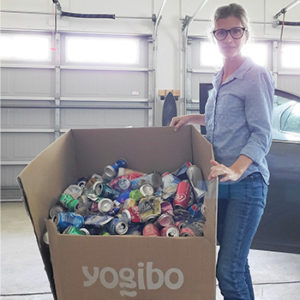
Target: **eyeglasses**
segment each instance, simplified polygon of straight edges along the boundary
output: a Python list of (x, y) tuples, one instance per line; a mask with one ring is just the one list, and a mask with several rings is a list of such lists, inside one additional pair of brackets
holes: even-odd
[(234, 27), (228, 30), (224, 29), (222, 29), (214, 30), (213, 33), (215, 37), (218, 41), (222, 41), (226, 39), (228, 35), (229, 32), (231, 36), (234, 39), (238, 39), (242, 38), (243, 35), (246, 29), (247, 28), (241, 27)]

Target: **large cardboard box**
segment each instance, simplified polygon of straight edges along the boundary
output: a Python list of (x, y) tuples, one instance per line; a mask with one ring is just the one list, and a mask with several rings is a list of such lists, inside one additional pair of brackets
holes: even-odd
[[(217, 181), (208, 182), (208, 189), (204, 202), (207, 220), (204, 229), (204, 237), (180, 237), (176, 238), (132, 236), (76, 236), (59, 234), (54, 223), (48, 219), (48, 211), (58, 200), (64, 189), (82, 176), (88, 177), (95, 173), (101, 173), (104, 167), (121, 157), (126, 159), (130, 168), (149, 173), (155, 170), (160, 172), (173, 171), (189, 160), (201, 168), (206, 179), (210, 169), (210, 161), (213, 157), (212, 147), (204, 137), (192, 126), (187, 126), (176, 132), (170, 127), (156, 128), (94, 129), (70, 130), (37, 156), (19, 175), (18, 179), (33, 226), (37, 241), (54, 296), (60, 300), (93, 300), (97, 299), (104, 300), (132, 299), (143, 300), (183, 300), (209, 300), (215, 299), (216, 213)], [(49, 234), (50, 248), (43, 242), (43, 235), (47, 229)]]

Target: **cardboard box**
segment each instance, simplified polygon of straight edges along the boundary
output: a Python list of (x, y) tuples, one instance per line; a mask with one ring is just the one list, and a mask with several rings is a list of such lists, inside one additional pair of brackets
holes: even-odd
[[(47, 219), (49, 210), (58, 200), (64, 189), (82, 176), (88, 177), (95, 173), (102, 173), (103, 168), (121, 157), (126, 159), (130, 168), (149, 173), (155, 170), (160, 172), (173, 171), (189, 160), (201, 168), (206, 179), (210, 169), (209, 159), (213, 158), (212, 146), (193, 126), (187, 126), (176, 132), (171, 127), (149, 128), (96, 129), (86, 129), (70, 130), (37, 156), (19, 175), (18, 179), (31, 220), (45, 267), (54, 296), (60, 300), (91, 299), (116, 300), (120, 299), (155, 300), (206, 300), (215, 299), (216, 213), (217, 181), (210, 181), (204, 202), (207, 220), (204, 229), (204, 237), (176, 238), (132, 236), (76, 236), (59, 234), (54, 223)], [(50, 250), (43, 242), (43, 235), (47, 229), (49, 234)]]

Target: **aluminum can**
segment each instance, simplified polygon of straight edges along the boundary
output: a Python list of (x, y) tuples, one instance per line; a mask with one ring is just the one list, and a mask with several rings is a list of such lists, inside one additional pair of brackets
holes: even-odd
[(152, 196), (154, 192), (154, 190), (151, 184), (145, 183), (147, 184), (143, 184), (140, 188), (141, 189), (139, 189), (141, 193), (144, 197), (148, 196)]
[(122, 159), (120, 159), (111, 165), (106, 166), (104, 169), (103, 175), (104, 179), (105, 180), (109, 181), (116, 177), (118, 173), (119, 168), (125, 168), (127, 167), (127, 163), (126, 160)]
[(161, 214), (161, 207), (160, 202), (161, 204), (161, 199), (157, 197), (151, 196), (152, 197), (148, 197), (142, 198), (139, 202), (138, 207), (140, 215), (142, 222), (146, 222), (150, 220), (154, 219)]
[(123, 219), (128, 223), (140, 223), (141, 221), (141, 219), (139, 211), (138, 206), (134, 205), (136, 206), (128, 207), (128, 209), (124, 209), (122, 212), (121, 217)]
[(89, 225), (85, 224), (84, 227), (85, 228), (87, 229), (91, 236), (92, 235), (100, 235), (102, 231), (102, 228), (98, 226), (93, 225)]
[(77, 180), (76, 185), (77, 185), (82, 189), (84, 189), (85, 188), (88, 181), (88, 178), (84, 177), (83, 177), (81, 178), (80, 178)]
[(132, 190), (129, 195), (129, 198), (131, 198), (137, 201), (139, 201), (143, 196), (142, 192), (138, 189), (134, 190)]
[(194, 218), (202, 217), (201, 206), (201, 204), (194, 203), (193, 205), (192, 205), (187, 209), (191, 217)]
[(119, 197), (117, 197), (116, 201), (120, 203), (121, 204), (123, 204), (126, 200), (127, 199), (130, 197), (130, 192), (132, 191), (127, 190), (129, 191), (126, 191), (120, 194)]
[(176, 194), (174, 200), (174, 206), (177, 207), (179, 207), (178, 206), (186, 209), (188, 205), (188, 203), (190, 199), (191, 191), (191, 187), (188, 181), (187, 180), (183, 180), (178, 184)]
[(89, 231), (85, 228), (78, 228), (74, 226), (68, 226), (63, 232), (63, 234), (76, 235), (90, 235)]
[(74, 199), (71, 195), (67, 194), (62, 194), (59, 200), (60, 202), (67, 210), (72, 212), (73, 211), (78, 208), (79, 203), (79, 199)]
[(60, 212), (54, 216), (52, 220), (57, 226), (58, 231), (62, 232), (64, 230), (69, 226), (72, 225), (76, 227), (80, 227), (83, 226), (84, 222), (84, 218), (81, 215), (73, 213), (74, 212)]
[(109, 222), (106, 227), (106, 228), (108, 232), (109, 233), (113, 235), (124, 235), (127, 233), (128, 229), (128, 223), (123, 220), (119, 218), (115, 218)]
[(187, 226), (183, 227), (180, 231), (180, 236), (188, 237), (195, 236), (196, 236), (196, 234), (193, 228), (189, 226)]
[(189, 212), (185, 209), (181, 207), (177, 206), (179, 207), (175, 207), (174, 212), (174, 218), (177, 222), (177, 220), (188, 219), (190, 217)]
[(180, 220), (175, 222), (175, 226), (179, 229), (180, 232), (182, 228), (183, 229), (188, 223), (184, 220)]
[(201, 222), (195, 222), (188, 224), (181, 229), (180, 232), (180, 236), (203, 236), (203, 223)]
[(179, 184), (181, 180), (177, 177), (169, 172), (165, 172), (162, 176), (163, 197), (163, 199), (167, 199), (175, 194), (177, 189), (177, 185)]
[(103, 182), (103, 180), (102, 176), (96, 173), (94, 173), (89, 179), (86, 184), (85, 188), (88, 189), (93, 187), (94, 183), (98, 181)]
[(100, 227), (105, 225), (110, 222), (113, 218), (112, 216), (106, 215), (89, 215), (84, 218), (84, 221), (85, 225), (92, 225)]
[(173, 216), (174, 215), (173, 211), (173, 207), (171, 203), (167, 201), (163, 201), (161, 204), (161, 212), (164, 213), (168, 213), (168, 214)]
[(129, 225), (129, 229), (128, 230), (127, 235), (138, 235), (138, 236), (142, 235), (142, 231), (141, 226), (140, 224), (135, 224), (133, 225)]
[(118, 171), (118, 176), (123, 176), (123, 175), (127, 176), (128, 175), (133, 176), (130, 178), (128, 177), (129, 180), (132, 180), (138, 177), (140, 177), (146, 174), (132, 169), (126, 168), (124, 168), (120, 167)]
[(162, 227), (166, 227), (174, 224), (174, 221), (172, 216), (166, 213), (162, 214), (161, 214), (157, 220), (157, 223)]
[(82, 188), (77, 185), (73, 184), (74, 185), (69, 185), (65, 190), (63, 193), (64, 194), (68, 194), (72, 196), (72, 198), (76, 199), (80, 197), (82, 193)]
[(139, 189), (142, 185), (147, 183), (153, 185), (153, 179), (154, 173), (150, 173), (152, 174), (146, 174), (135, 179), (131, 180), (131, 188), (134, 189)]
[(161, 231), (161, 236), (172, 237), (177, 237), (179, 236), (179, 232), (178, 228), (174, 225), (169, 225), (167, 226), (162, 228)]
[(106, 198), (115, 199), (119, 196), (119, 193), (115, 190), (112, 189), (109, 185), (102, 183), (98, 181), (99, 182), (95, 182), (93, 186), (93, 189), (96, 195)]
[(129, 198), (125, 200), (123, 207), (123, 209), (129, 209), (127, 208), (131, 207), (135, 206), (137, 201), (131, 198)]
[(158, 227), (154, 224), (152, 223), (148, 223), (148, 225), (147, 223), (143, 229), (143, 235), (146, 236), (160, 236), (160, 232)]
[(108, 198), (102, 198), (98, 203), (98, 210), (103, 213), (107, 213), (113, 209), (114, 208), (114, 204), (112, 200)]
[(65, 212), (65, 210), (62, 206), (58, 205), (56, 205), (52, 207), (49, 212), (49, 216), (51, 219), (57, 214), (60, 212)]

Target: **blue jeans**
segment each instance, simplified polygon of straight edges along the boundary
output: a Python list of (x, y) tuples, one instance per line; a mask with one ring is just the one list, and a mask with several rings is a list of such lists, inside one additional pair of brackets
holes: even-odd
[(218, 209), (218, 216), (217, 237), (220, 247), (217, 263), (217, 276), (221, 292), (225, 300), (254, 300), (254, 295), (251, 277), (248, 262), (248, 256), (251, 244), (264, 210), (268, 188), (263, 179), (260, 173), (254, 173), (239, 182), (229, 184), (223, 183), (219, 184)]

